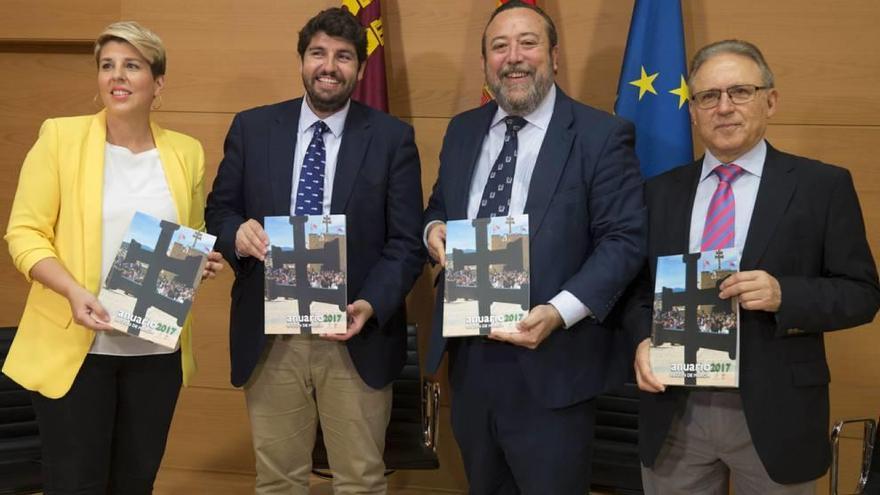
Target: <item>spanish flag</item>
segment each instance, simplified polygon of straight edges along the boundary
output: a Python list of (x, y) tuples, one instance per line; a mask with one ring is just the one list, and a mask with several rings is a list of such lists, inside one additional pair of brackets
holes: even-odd
[(361, 24), (365, 27), (367, 35), (367, 55), (366, 66), (363, 78), (358, 83), (352, 96), (355, 100), (381, 111), (388, 112), (388, 102), (384, 55), (383, 21), (381, 17), (380, 0), (342, 0), (342, 7), (347, 9), (358, 18)]
[[(494, 99), (494, 96), (489, 88), (484, 81), (482, 89), (481, 100), (481, 105), (485, 104)], [(502, 5), (508, 2), (510, 0), (496, 0), (496, 9)], [(537, 5), (536, 0), (522, 0), (525, 4)]]

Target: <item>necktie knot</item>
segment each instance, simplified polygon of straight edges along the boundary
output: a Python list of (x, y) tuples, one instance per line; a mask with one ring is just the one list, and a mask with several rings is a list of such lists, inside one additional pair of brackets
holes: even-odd
[(329, 132), (329, 128), (325, 122), (318, 120), (313, 124), (314, 132), (314, 136), (320, 136), (322, 137), (324, 133)]
[(744, 173), (744, 169), (733, 163), (728, 164), (721, 164), (715, 167), (713, 171), (718, 177), (720, 182), (731, 184), (740, 176)]
[(517, 116), (508, 116), (504, 118), (507, 129), (507, 133), (516, 133), (526, 125), (527, 121), (523, 117)]

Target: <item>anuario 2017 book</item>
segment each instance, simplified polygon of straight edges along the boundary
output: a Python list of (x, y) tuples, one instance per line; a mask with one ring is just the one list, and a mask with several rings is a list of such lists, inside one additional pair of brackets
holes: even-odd
[(658, 257), (657, 261), (650, 355), (652, 370), (660, 382), (668, 385), (738, 387), (739, 379), (739, 307), (737, 298), (720, 299), (718, 286), (728, 276), (739, 270), (739, 255), (735, 248), (720, 250)]
[(346, 222), (345, 215), (266, 216), (263, 223), (271, 244), (265, 263), (265, 334), (344, 334), (347, 328), (346, 308), (347, 303)]
[(134, 216), (113, 261), (110, 271), (99, 292), (98, 298), (110, 315), (110, 326), (134, 336), (172, 349), (177, 346), (181, 330), (190, 312), (194, 294), (200, 282), (208, 254), (212, 249), (216, 238), (208, 234), (138, 212)]
[(529, 271), (529, 230), (528, 215), (447, 221), (445, 278), (443, 316), (443, 336), (450, 337), (487, 335), (491, 332), (517, 332), (516, 324), (525, 317), (529, 309), (530, 276)]

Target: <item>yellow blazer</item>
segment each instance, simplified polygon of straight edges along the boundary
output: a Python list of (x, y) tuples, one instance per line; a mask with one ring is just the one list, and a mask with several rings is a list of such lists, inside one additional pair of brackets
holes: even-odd
[[(102, 250), (102, 199), (107, 114), (103, 111), (94, 115), (49, 119), (42, 124), (37, 141), (24, 160), (5, 238), (15, 266), (31, 282), (30, 270), (40, 260), (51, 257), (56, 258), (82, 286), (96, 295), (101, 284)], [(33, 280), (18, 330), (2, 371), (25, 388), (51, 398), (59, 398), (67, 393), (92, 344), (95, 332), (73, 322), (71, 309), (66, 298)], [(151, 121), (151, 128), (180, 224), (199, 230), (204, 230), (204, 153), (199, 141), (179, 133), (162, 129)], [(191, 350), (191, 317), (185, 324), (181, 337), (182, 364), (184, 383), (188, 383), (196, 369)]]

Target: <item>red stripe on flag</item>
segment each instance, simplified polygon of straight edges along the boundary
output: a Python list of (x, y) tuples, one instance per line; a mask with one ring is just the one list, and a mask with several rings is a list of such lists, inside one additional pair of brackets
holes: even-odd
[[(368, 44), (368, 55), (363, 77), (357, 84), (352, 95), (353, 99), (371, 107), (385, 112), (389, 111), (387, 91), (387, 83), (385, 69), (384, 44), (384, 25), (381, 15), (380, 0), (373, 0), (358, 10), (356, 17), (365, 28), (367, 32)], [(343, 7), (348, 8), (344, 1)]]

